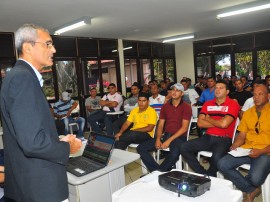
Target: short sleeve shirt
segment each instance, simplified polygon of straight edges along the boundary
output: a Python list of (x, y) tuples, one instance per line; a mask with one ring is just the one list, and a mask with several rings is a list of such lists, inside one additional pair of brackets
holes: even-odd
[[(132, 126), (131, 130), (135, 130), (136, 129), (145, 127), (149, 125), (149, 124), (156, 125), (157, 119), (157, 114), (155, 110), (152, 107), (148, 106), (148, 107), (145, 111), (141, 112), (139, 112), (139, 107), (134, 108), (130, 113), (127, 120), (128, 121), (132, 123), (133, 123), (133, 128)], [(154, 135), (154, 128), (152, 131), (148, 132), (148, 133), (153, 139)]]
[[(111, 101), (115, 101), (119, 104), (115, 107), (114, 108), (115, 112), (116, 112), (120, 111), (120, 107), (121, 107), (123, 103), (123, 99), (121, 95), (120, 94), (116, 92), (116, 93), (112, 95), (112, 94), (109, 93), (109, 94), (103, 96), (102, 99), (103, 100), (109, 99), (107, 100)], [(109, 107), (105, 106), (103, 107), (103, 111), (110, 111)]]
[(202, 107), (200, 114), (203, 114), (208, 115), (212, 118), (216, 120), (221, 120), (224, 116), (228, 115), (233, 117), (234, 121), (230, 124), (228, 128), (221, 128), (215, 127), (207, 128), (206, 133), (206, 134), (227, 137), (232, 138), (233, 136), (235, 125), (238, 115), (240, 108), (239, 104), (235, 101), (231, 99), (227, 96), (225, 102), (220, 105), (219, 106), (216, 102), (216, 97), (212, 100), (205, 102), (205, 103)]

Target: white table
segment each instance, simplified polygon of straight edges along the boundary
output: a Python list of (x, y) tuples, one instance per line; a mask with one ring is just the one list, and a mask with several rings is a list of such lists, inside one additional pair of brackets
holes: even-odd
[(112, 193), (116, 191), (125, 186), (124, 166), (140, 158), (139, 154), (125, 151), (117, 149), (114, 149), (112, 155), (110, 162), (106, 167), (90, 174), (86, 175), (82, 177), (77, 177), (71, 173), (67, 173), (68, 177), (69, 191), (69, 202), (87, 202), (91, 201), (96, 202), (112, 202)]
[(167, 190), (159, 186), (158, 179), (148, 182), (143, 182), (142, 178), (113, 193), (112, 202), (172, 202), (180, 202), (178, 201), (185, 202), (242, 202), (242, 192), (237, 190), (233, 190), (233, 186), (231, 182), (227, 180), (211, 177), (211, 186), (210, 191), (205, 192), (203, 195), (196, 197), (189, 197), (182, 194), (179, 199), (177, 193)]

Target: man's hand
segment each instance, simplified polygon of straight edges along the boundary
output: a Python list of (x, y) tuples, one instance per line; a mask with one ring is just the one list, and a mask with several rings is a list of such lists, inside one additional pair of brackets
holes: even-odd
[(231, 150), (235, 150), (239, 147), (234, 144), (232, 144), (230, 148), (230, 152)]
[(167, 149), (169, 146), (171, 142), (169, 139), (167, 140), (163, 143), (162, 142), (161, 148), (163, 149)]
[(160, 140), (161, 139), (156, 139), (155, 146), (156, 149), (161, 149), (162, 143)]
[(262, 156), (262, 153), (260, 149), (252, 149), (250, 152), (249, 157), (254, 158), (258, 158), (261, 154)]
[(79, 151), (82, 145), (82, 143), (80, 139), (76, 138), (76, 135), (72, 135), (70, 134), (68, 135), (67, 135), (61, 139), (60, 140), (60, 141), (64, 141), (69, 143), (70, 145), (70, 154), (73, 154)]
[(118, 140), (119, 140), (119, 139), (122, 134), (123, 133), (119, 132), (115, 135), (115, 139)]

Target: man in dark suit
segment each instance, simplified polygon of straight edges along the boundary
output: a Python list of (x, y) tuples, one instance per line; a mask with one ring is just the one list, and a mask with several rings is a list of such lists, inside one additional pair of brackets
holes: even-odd
[(53, 117), (51, 116), (47, 101), (44, 95), (41, 87), (43, 82), (40, 72), (42, 68), (53, 64), (53, 55), (56, 51), (52, 43), (52, 40), (48, 31), (41, 27), (27, 24), (19, 28), (15, 34), (15, 44), (19, 55), (19, 59), (13, 68), (6, 77), (1, 90), (1, 105), (3, 126), (5, 153), (5, 197), (9, 198), (18, 202), (59, 202), (67, 200), (68, 196), (68, 185), (65, 164), (68, 160), (70, 154), (78, 151), (81, 146), (81, 142), (72, 135), (68, 135), (60, 142), (57, 132)]

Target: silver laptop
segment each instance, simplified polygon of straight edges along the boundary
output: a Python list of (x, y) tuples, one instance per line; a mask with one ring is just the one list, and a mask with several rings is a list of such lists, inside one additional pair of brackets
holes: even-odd
[(68, 161), (67, 167), (67, 171), (79, 177), (90, 173), (98, 170), (105, 167), (108, 163), (110, 159), (113, 148), (115, 142), (115, 138), (113, 136), (109, 136), (103, 135), (93, 132), (91, 132), (84, 150), (83, 155), (78, 157), (72, 158)]

